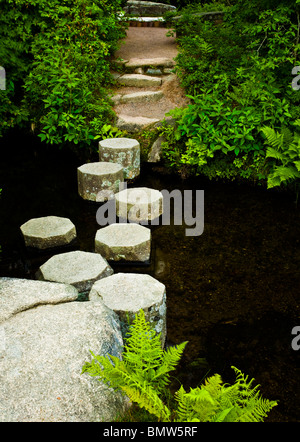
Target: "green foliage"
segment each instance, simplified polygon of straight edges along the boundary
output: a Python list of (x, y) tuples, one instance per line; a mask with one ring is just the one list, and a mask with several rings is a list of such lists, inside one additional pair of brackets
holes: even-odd
[(221, 376), (217, 374), (207, 379), (202, 387), (192, 388), (188, 394), (182, 386), (175, 394), (175, 398), (178, 403), (177, 418), (176, 420), (180, 422), (256, 422), (263, 421), (271, 409), (278, 404), (276, 401), (271, 401), (261, 398), (259, 390), (259, 384), (252, 388), (253, 379), (248, 382), (248, 377), (235, 367), (232, 367), (236, 374), (236, 380), (233, 385), (223, 384)]
[[(283, 126), (290, 128), (297, 117), (300, 95), (291, 89), (291, 73), (293, 66), (298, 65), (300, 11), (294, 1), (266, 0), (256, 0), (246, 4), (241, 0), (234, 0), (212, 8), (210, 3), (201, 7), (188, 7), (183, 10), (182, 18), (176, 26), (178, 34), (179, 53), (176, 59), (176, 70), (181, 82), (192, 102), (187, 108), (174, 110), (171, 114), (177, 123), (173, 134), (167, 127), (161, 132), (167, 137), (162, 149), (168, 165), (184, 174), (204, 174), (212, 178), (224, 178), (231, 179), (242, 178), (260, 180), (266, 177), (272, 164), (267, 156), (260, 127), (267, 126), (279, 131)], [(192, 12), (208, 9), (223, 9), (225, 13), (222, 25), (217, 25), (210, 21), (193, 17)]]
[(252, 387), (253, 380), (249, 381), (238, 369), (232, 367), (236, 374), (236, 381), (232, 386), (222, 383), (221, 377), (217, 374), (207, 379), (201, 387), (193, 388), (187, 393), (182, 385), (173, 398), (174, 407), (170, 407), (171, 401), (166, 389), (170, 381), (169, 372), (175, 369), (180, 359), (187, 342), (184, 342), (177, 346), (162, 350), (160, 334), (156, 334), (148, 322), (146, 322), (143, 310), (141, 310), (130, 327), (130, 333), (125, 346), (122, 360), (114, 356), (98, 356), (91, 352), (94, 359), (83, 366), (82, 372), (94, 376), (116, 390), (120, 390), (129, 397), (129, 399), (155, 416), (159, 421), (190, 422), (244, 422), (261, 421), (278, 402), (261, 399), (258, 386)]
[[(273, 166), (271, 171), (268, 175), (268, 188), (279, 186), (282, 184), (287, 184), (291, 182), (299, 182), (300, 176), (300, 135), (299, 130), (293, 133), (288, 128), (284, 128), (279, 132), (270, 127), (262, 127), (262, 131), (266, 138), (267, 150), (266, 156), (274, 160)], [(300, 126), (300, 121), (299, 118), (294, 124), (298, 129)]]
[(71, 143), (89, 145), (96, 134), (95, 128), (110, 122), (114, 116), (108, 94), (112, 78), (110, 74), (110, 56), (118, 47), (120, 38), (124, 36), (125, 26), (119, 19), (118, 15), (121, 5), (121, 0), (101, 0), (95, 3), (89, 0), (63, 1), (54, 0), (50, 2), (31, 0), (4, 0), (2, 13), (0, 19), (0, 36), (1, 40), (0, 63), (6, 70), (9, 87), (0, 106), (0, 114), (2, 122), (1, 132), (15, 125), (32, 125), (43, 141), (55, 144)]
[[(181, 109), (176, 109), (170, 112), (176, 123), (175, 129), (171, 130), (168, 126), (162, 127), (161, 132), (167, 140), (163, 145), (163, 154), (169, 166), (179, 170), (188, 167), (189, 173), (200, 174), (207, 174), (211, 177), (233, 178), (237, 176), (247, 179), (250, 175), (256, 178), (263, 178), (263, 171), (264, 155), (262, 138), (259, 131), (263, 118), (262, 114), (255, 113), (254, 109), (250, 106), (238, 107), (233, 107), (229, 97), (225, 99), (214, 89), (195, 97), (189, 96), (192, 102), (188, 107)], [(214, 174), (208, 171), (221, 159), (225, 161), (223, 171), (216, 169)]]

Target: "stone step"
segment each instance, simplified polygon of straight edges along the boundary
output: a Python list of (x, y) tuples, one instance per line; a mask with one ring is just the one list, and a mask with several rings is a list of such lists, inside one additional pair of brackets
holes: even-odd
[(132, 179), (136, 177), (140, 174), (140, 145), (138, 141), (134, 139), (128, 138), (110, 138), (99, 141), (99, 161), (116, 163), (121, 165), (123, 169), (124, 178), (128, 179)]
[(101, 256), (109, 261), (149, 262), (151, 250), (151, 232), (149, 228), (135, 223), (114, 223), (98, 230), (95, 237), (95, 252), (101, 254)]
[(148, 274), (123, 273), (119, 273), (107, 277), (94, 283), (89, 294), (89, 301), (102, 301), (106, 306), (117, 314), (121, 323), (121, 328), (124, 332), (123, 336), (126, 336), (130, 324), (139, 310), (143, 308), (145, 315), (145, 319), (150, 322), (160, 336), (162, 343), (164, 347), (166, 336), (166, 286)]
[(117, 79), (117, 83), (124, 86), (133, 87), (148, 87), (159, 86), (163, 83), (162, 82), (161, 78), (139, 74), (125, 74), (123, 75)]
[(45, 281), (55, 282), (73, 285), (77, 289), (79, 293), (88, 293), (94, 282), (102, 278), (108, 277), (113, 274), (113, 270), (105, 259), (100, 254), (76, 250), (78, 251), (69, 252), (56, 255), (53, 256), (40, 267), (36, 275), (37, 279)]
[(162, 91), (140, 91), (142, 92), (137, 92), (126, 94), (119, 94), (112, 97), (112, 101), (113, 100), (115, 104), (131, 103), (138, 102), (149, 102), (149, 101), (153, 102), (157, 101), (164, 96)]
[[(144, 74), (152, 76), (155, 75), (166, 75), (172, 73), (175, 66), (175, 60), (170, 58), (164, 57), (158, 57), (156, 58), (133, 58), (128, 60), (124, 59), (120, 59), (115, 61), (116, 64), (122, 67), (123, 70), (127, 73)], [(122, 76), (120, 74), (114, 73), (113, 75), (116, 80)]]
[(122, 190), (115, 194), (116, 206), (116, 213), (118, 217), (126, 221), (140, 223), (156, 220), (163, 214), (163, 194), (159, 191), (155, 189), (144, 187), (137, 187)]
[(125, 130), (130, 133), (134, 133), (144, 129), (155, 124), (156, 123), (160, 121), (159, 119), (139, 116), (131, 116), (123, 114), (119, 114), (116, 121), (115, 126), (117, 127), (121, 130)]
[(158, 57), (156, 58), (133, 58), (128, 60), (125, 64), (127, 68), (148, 67), (172, 67), (175, 65), (175, 61), (172, 59), (165, 57)]
[(103, 202), (107, 196), (112, 194), (118, 191), (120, 182), (124, 182), (124, 171), (122, 165), (118, 163), (114, 163), (107, 161), (98, 161), (100, 162), (87, 163), (77, 168), (78, 193), (84, 200), (88, 200), (96, 202)]
[(127, 19), (129, 23), (129, 26), (136, 27), (166, 27), (166, 23), (163, 17), (128, 17)]

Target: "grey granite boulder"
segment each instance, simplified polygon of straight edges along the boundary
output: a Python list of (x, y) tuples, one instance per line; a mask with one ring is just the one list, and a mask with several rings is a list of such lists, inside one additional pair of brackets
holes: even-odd
[(71, 243), (76, 237), (76, 229), (73, 223), (68, 218), (53, 216), (47, 216), (32, 219), (23, 224), (20, 228), (23, 235), (26, 246), (40, 249), (44, 249), (62, 246)]
[(108, 260), (115, 261), (125, 261), (144, 262), (149, 261), (151, 249), (151, 233), (150, 229), (138, 224), (124, 223), (125, 224), (119, 223), (115, 224), (112, 224), (103, 228), (98, 230), (95, 237), (95, 251)]
[[(71, 286), (46, 282), (0, 278), (1, 317), (0, 324), (0, 422), (106, 422), (111, 421), (128, 406), (128, 400), (87, 374), (81, 374), (83, 364), (91, 359), (90, 349), (97, 354), (113, 354), (120, 357), (120, 351), (123, 344), (119, 321), (116, 314), (109, 309), (101, 302), (80, 302), (74, 301), (77, 295), (77, 290)], [(8, 302), (9, 308), (5, 307)]]
[(85, 293), (89, 291), (93, 283), (97, 280), (108, 276), (112, 274), (113, 270), (108, 263), (100, 254), (81, 251), (75, 251), (54, 255), (40, 267), (36, 277), (40, 280), (65, 283), (70, 284), (77, 288), (80, 293)]
[(44, 304), (55, 304), (77, 300), (78, 296), (78, 292), (76, 288), (70, 285), (59, 283), (52, 283), (48, 282), (14, 278), (0, 278), (0, 323), (22, 311)]
[(102, 300), (107, 306), (118, 314), (121, 323), (123, 338), (128, 330), (128, 320), (131, 322), (140, 309), (144, 310), (146, 320), (152, 324), (157, 333), (161, 333), (162, 344), (164, 345), (166, 336), (166, 289), (164, 284), (147, 274), (122, 273), (118, 273), (99, 281), (93, 285), (89, 295), (89, 300)]

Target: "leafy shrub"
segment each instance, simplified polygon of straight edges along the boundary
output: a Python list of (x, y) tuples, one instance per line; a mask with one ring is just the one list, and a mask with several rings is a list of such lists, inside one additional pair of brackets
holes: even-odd
[(166, 128), (162, 130), (167, 140), (164, 144), (164, 155), (169, 165), (184, 174), (191, 173), (202, 173), (214, 178), (219, 177), (233, 179), (237, 177), (258, 179), (265, 178), (273, 164), (267, 156), (261, 131), (261, 126), (268, 126), (280, 131), (283, 126), (290, 127), (298, 116), (297, 112), (300, 101), (300, 96), (291, 89), (291, 72), (298, 59), (300, 11), (293, 1), (267, 0), (261, 2), (256, 0), (246, 5), (241, 0), (237, 0), (221, 8), (225, 11), (223, 25), (218, 25), (192, 16), (193, 8), (184, 8), (182, 19), (176, 26), (180, 32), (176, 71), (184, 88), (192, 100), (192, 104), (186, 108), (172, 111), (171, 114), (178, 124), (174, 133)]
[(267, 149), (266, 156), (274, 160), (272, 169), (268, 175), (268, 188), (279, 186), (283, 183), (286, 184), (292, 182), (299, 184), (300, 174), (300, 134), (299, 132), (300, 122), (299, 118), (294, 124), (298, 129), (298, 133), (297, 131), (293, 133), (287, 128), (282, 129), (280, 133), (269, 127), (264, 127), (261, 129), (266, 138)]
[(176, 392), (172, 401), (166, 388), (170, 381), (169, 372), (176, 368), (187, 342), (182, 343), (175, 347), (170, 347), (165, 350), (162, 349), (160, 336), (151, 328), (150, 323), (146, 322), (143, 310), (140, 311), (130, 328), (130, 334), (126, 342), (122, 360), (112, 355), (98, 356), (91, 352), (94, 359), (83, 366), (82, 372), (94, 376), (116, 390), (120, 390), (129, 397), (129, 399), (155, 416), (160, 421), (171, 422), (243, 422), (262, 421), (273, 407), (277, 405), (277, 401), (271, 401), (260, 398), (259, 386), (252, 387), (253, 379), (248, 382), (248, 376), (244, 376), (242, 372), (233, 366), (236, 376), (236, 382), (232, 385), (223, 384), (221, 377), (217, 374), (207, 379), (203, 385), (186, 392), (183, 386)]
[(125, 28), (118, 16), (121, 6), (121, 0), (101, 0), (96, 3), (89, 0), (63, 1), (54, 0), (50, 3), (43, 0), (5, 0), (0, 20), (0, 35), (1, 41), (0, 64), (5, 66), (10, 85), (0, 108), (2, 124), (2, 131), (17, 124), (31, 124), (39, 134), (42, 140), (52, 143), (60, 144), (65, 142), (89, 144), (96, 134), (95, 127), (110, 122), (113, 117), (108, 92), (112, 79), (110, 72), (110, 57), (118, 47), (119, 41), (124, 35)]

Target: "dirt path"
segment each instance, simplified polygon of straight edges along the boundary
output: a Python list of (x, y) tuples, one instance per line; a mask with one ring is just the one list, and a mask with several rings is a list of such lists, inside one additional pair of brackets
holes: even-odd
[(165, 57), (173, 59), (177, 54), (178, 52), (175, 38), (166, 36), (168, 29), (164, 28), (150, 27), (129, 27), (127, 31), (127, 36), (123, 41), (121, 48), (116, 52), (115, 57), (120, 57), (124, 59), (137, 58), (152, 58)]
[[(114, 90), (115, 95), (120, 95), (153, 91), (161, 90), (163, 94), (162, 98), (154, 102), (148, 99), (142, 99), (115, 105), (115, 111), (117, 115), (123, 121), (115, 123), (121, 128), (124, 128), (130, 132), (134, 132), (139, 124), (138, 118), (155, 119), (161, 121), (170, 110), (175, 108), (185, 106), (188, 102), (184, 91), (180, 86), (177, 76), (169, 71), (162, 69), (161, 75), (157, 75), (161, 78), (161, 84), (155, 87), (147, 86), (140, 87), (137, 83), (135, 87), (130, 87), (122, 82), (122, 76), (119, 84)], [(149, 59), (165, 59), (173, 61), (178, 53), (177, 43), (175, 37), (167, 37), (168, 29), (157, 27), (129, 27), (127, 31), (127, 37), (124, 39), (120, 48), (115, 54), (115, 59), (120, 58), (127, 61), (138, 60), (142, 62), (141, 65)], [(151, 76), (146, 67), (143, 71), (142, 67), (132, 70), (133, 74), (138, 76), (142, 74)], [(135, 129), (130, 130), (132, 118), (136, 119), (133, 126)], [(145, 128), (144, 123), (142, 120), (140, 128)], [(128, 124), (123, 122), (128, 116)]]

